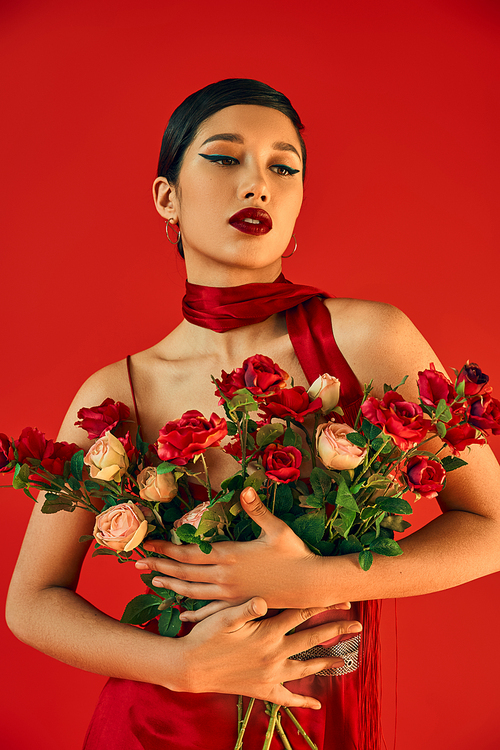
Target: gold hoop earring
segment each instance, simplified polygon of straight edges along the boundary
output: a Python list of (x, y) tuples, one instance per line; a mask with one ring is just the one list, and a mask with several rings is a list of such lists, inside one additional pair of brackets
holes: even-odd
[(294, 234), (292, 234), (292, 238), (294, 239), (295, 244), (293, 249), (291, 253), (287, 255), (283, 255), (282, 258), (285, 259), (290, 258), (295, 252), (297, 248), (297, 241)]
[(180, 229), (178, 229), (177, 234), (177, 239), (174, 241), (172, 241), (169, 235), (168, 229), (171, 221), (174, 222), (174, 226), (175, 225), (175, 221), (171, 218), (166, 221), (166, 235), (169, 242), (174, 245), (178, 245), (179, 242), (181, 237), (181, 233)]

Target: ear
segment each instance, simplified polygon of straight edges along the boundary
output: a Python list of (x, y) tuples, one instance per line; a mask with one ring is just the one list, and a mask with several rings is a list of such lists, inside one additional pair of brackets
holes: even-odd
[(166, 220), (173, 219), (174, 223), (178, 223), (178, 200), (175, 188), (171, 187), (165, 177), (157, 177), (154, 182), (152, 189), (155, 206), (159, 214)]

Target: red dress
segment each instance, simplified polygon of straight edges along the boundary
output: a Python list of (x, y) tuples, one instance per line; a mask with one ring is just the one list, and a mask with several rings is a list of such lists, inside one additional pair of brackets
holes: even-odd
[[(187, 750), (233, 750), (237, 737), (237, 696), (214, 693), (200, 694), (173, 692), (157, 685), (111, 678), (104, 687), (87, 733), (83, 750), (166, 750), (172, 748)], [(360, 636), (343, 636), (328, 642), (327, 647), (342, 642), (337, 648), (354, 652), (345, 656), (344, 674), (315, 675), (285, 684), (291, 691), (316, 697), (323, 704), (320, 710), (295, 708), (291, 709), (309, 736), (321, 750), (377, 750), (377, 741), (366, 740), (366, 731), (359, 732), (361, 686), (367, 671), (357, 668), (357, 652)], [(347, 422), (352, 422), (358, 410), (362, 395), (360, 387), (351, 369), (334, 341), (329, 313), (317, 296), (287, 311), (287, 326), (294, 348), (307, 379), (311, 383), (320, 373), (327, 372), (341, 379), (342, 389), (341, 405)], [(256, 700), (244, 737), (244, 750), (262, 750), (269, 718), (265, 713), (264, 702)], [(353, 603), (350, 612), (336, 610), (323, 613), (308, 621), (308, 626), (320, 621), (344, 619), (358, 619), (363, 622), (366, 603)], [(288, 717), (282, 713), (282, 725), (294, 750), (307, 750), (308, 746)], [(284, 748), (276, 734), (271, 743), (272, 750)], [(244, 711), (249, 702), (244, 698)], [(363, 639), (368, 630), (365, 625)]]

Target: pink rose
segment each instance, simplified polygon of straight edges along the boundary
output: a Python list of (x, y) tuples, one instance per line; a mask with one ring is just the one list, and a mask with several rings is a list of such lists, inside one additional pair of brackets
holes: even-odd
[(320, 425), (318, 429), (317, 446), (317, 452), (320, 459), (327, 468), (338, 470), (353, 469), (357, 467), (364, 459), (366, 454), (366, 448), (361, 448), (356, 446), (347, 439), (346, 435), (357, 431), (347, 425), (331, 421), (326, 424)]
[(203, 514), (207, 509), (210, 504), (210, 501), (205, 501), (198, 505), (193, 509), (185, 514), (179, 519), (174, 522), (173, 527), (175, 529), (179, 528), (182, 524), (189, 524), (193, 526), (197, 529), (199, 526), (202, 519)]
[(131, 551), (141, 543), (148, 532), (148, 523), (139, 507), (131, 501), (108, 508), (96, 517), (93, 534), (96, 541), (100, 544), (116, 551)]
[(119, 439), (110, 432), (107, 432), (104, 437), (100, 438), (89, 450), (84, 459), (84, 463), (90, 467), (90, 474), (92, 478), (109, 481), (113, 480), (118, 482), (128, 469), (129, 462), (125, 447)]
[(87, 408), (84, 407), (78, 411), (77, 416), (79, 420), (73, 424), (86, 430), (90, 439), (94, 439), (102, 437), (108, 431), (112, 431), (120, 422), (128, 419), (130, 415), (130, 408), (121, 402), (115, 402), (112, 398), (107, 398), (98, 406)]
[(435, 498), (444, 485), (446, 477), (446, 472), (442, 465), (437, 461), (428, 458), (424, 456), (417, 455), (410, 458), (405, 467), (403, 474), (407, 480), (410, 490), (427, 499)]
[(177, 495), (177, 484), (174, 477), (173, 472), (158, 474), (155, 467), (147, 467), (140, 472), (137, 478), (141, 499), (153, 502), (169, 502)]
[(317, 378), (310, 387), (307, 392), (310, 399), (313, 400), (319, 397), (322, 401), (322, 413), (326, 414), (333, 410), (338, 404), (340, 396), (340, 391), (341, 385), (340, 380), (326, 373)]

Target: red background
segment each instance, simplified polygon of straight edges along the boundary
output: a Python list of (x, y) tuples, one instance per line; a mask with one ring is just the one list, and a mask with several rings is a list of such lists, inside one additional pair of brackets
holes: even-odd
[[(150, 190), (163, 128), (173, 108), (188, 94), (213, 80), (237, 76), (258, 78), (287, 93), (303, 117), (310, 161), (304, 208), (297, 225), (298, 251), (284, 266), (289, 278), (323, 286), (338, 295), (383, 300), (401, 307), (429, 339), (447, 366), (459, 366), (468, 358), (479, 362), (500, 389), (498, 281), (500, 5), (494, 0), (422, 0), (413, 4), (395, 0), (332, 2), (284, 0), (263, 4), (107, 0), (65, 3), (57, 0), (3, 0), (0, 10), (2, 188), (2, 305), (1, 430), (15, 436), (29, 423), (54, 437), (70, 400), (83, 380), (98, 368), (156, 342), (179, 321), (184, 274), (151, 203)], [(443, 593), (399, 601), (398, 750), (495, 748), (499, 747), (498, 678), (500, 667), (498, 584), (498, 574)], [(4, 676), (0, 733), (4, 747), (78, 750), (103, 679), (63, 665), (23, 645), (6, 630), (2, 633)], [(87, 562), (82, 578), (82, 593), (117, 617), (137, 586), (137, 574), (102, 558)], [(6, 589), (31, 508), (26, 497), (11, 490), (2, 490), (2, 583)], [(384, 678), (384, 732), (391, 749), (394, 735), (395, 675), (394, 602), (384, 603), (383, 640)], [(425, 523), (437, 510), (421, 501), (416, 524)]]

